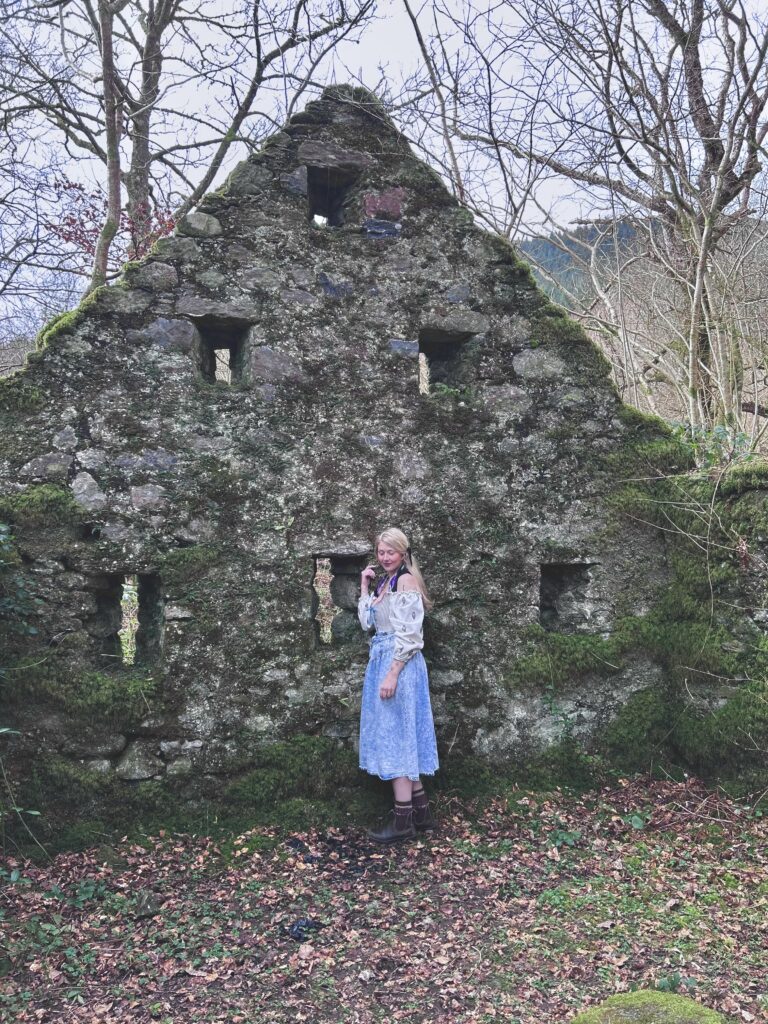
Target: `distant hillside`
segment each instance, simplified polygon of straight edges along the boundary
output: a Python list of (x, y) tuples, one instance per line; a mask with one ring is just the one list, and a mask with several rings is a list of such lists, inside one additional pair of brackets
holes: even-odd
[[(579, 225), (568, 233), (552, 233), (546, 236), (534, 237), (518, 244), (521, 254), (531, 262), (533, 271), (538, 283), (556, 303), (567, 304), (566, 293), (587, 297), (592, 293), (591, 281), (582, 264), (589, 263), (593, 247), (598, 244), (598, 257), (604, 261), (615, 260), (614, 236), (618, 236), (620, 246), (628, 251), (637, 237), (636, 229), (629, 223), (621, 222), (612, 233), (601, 239), (606, 224)], [(548, 275), (561, 286), (554, 284)]]

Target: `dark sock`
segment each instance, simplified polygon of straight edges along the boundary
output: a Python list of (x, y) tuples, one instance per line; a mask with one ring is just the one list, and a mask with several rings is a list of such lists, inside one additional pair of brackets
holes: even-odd
[(422, 811), (430, 805), (426, 794), (424, 791), (424, 785), (418, 790), (414, 790), (414, 811)]
[(412, 816), (412, 802), (405, 802), (395, 801), (394, 807), (395, 817), (395, 826), (398, 831), (404, 831), (411, 824)]
[(430, 803), (423, 787), (413, 791), (412, 797), (414, 817), (420, 820), (425, 816)]

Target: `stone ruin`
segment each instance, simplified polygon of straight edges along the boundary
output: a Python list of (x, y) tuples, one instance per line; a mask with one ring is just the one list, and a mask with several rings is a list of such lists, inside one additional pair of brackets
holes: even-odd
[[(624, 511), (616, 496), (637, 467), (626, 453), (664, 441), (662, 426), (622, 406), (599, 350), (539, 290), (508, 244), (482, 230), (399, 134), (372, 95), (336, 86), (295, 116), (144, 259), (43, 332), (40, 349), (23, 372), (4, 382), (0, 399), (0, 520), (11, 522), (35, 632), (14, 634), (2, 722), (21, 732), (15, 746), (20, 776), (45, 759), (124, 784), (150, 779), (184, 796), (220, 788), (254, 765), (268, 745), (308, 734), (354, 748), (367, 643), (354, 618), (359, 574), (372, 555), (372, 537), (385, 525), (399, 525), (409, 534), (436, 602), (425, 632), (435, 715), (443, 760), (466, 755), (492, 764), (529, 758), (568, 737), (590, 750), (636, 695), (664, 688), (664, 663), (641, 644), (617, 646), (615, 662), (603, 654), (626, 618), (647, 616), (673, 579), (663, 532)], [(128, 591), (137, 601), (136, 653), (128, 655), (119, 634)]]

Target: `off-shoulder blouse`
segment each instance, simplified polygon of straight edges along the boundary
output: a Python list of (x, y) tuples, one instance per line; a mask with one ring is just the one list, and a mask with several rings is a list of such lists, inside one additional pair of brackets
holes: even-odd
[(393, 633), (395, 637), (394, 659), (406, 662), (417, 652), (423, 649), (423, 628), (424, 608), (421, 594), (417, 591), (405, 591), (403, 592), (387, 592), (382, 599), (374, 605), (374, 599), (372, 595), (361, 597), (358, 604), (358, 615), (362, 627), (366, 632), (375, 627), (378, 633)]

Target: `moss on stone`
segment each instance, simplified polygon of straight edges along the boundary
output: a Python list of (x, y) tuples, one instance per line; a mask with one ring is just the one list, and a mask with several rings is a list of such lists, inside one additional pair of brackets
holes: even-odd
[(644, 435), (646, 440), (653, 440), (661, 436), (668, 436), (672, 433), (668, 423), (656, 415), (644, 412), (630, 405), (622, 404), (617, 411), (617, 417), (625, 427), (631, 430), (636, 436), (639, 434)]
[(119, 668), (112, 672), (92, 671), (78, 671), (62, 661), (46, 661), (15, 665), (6, 682), (3, 695), (9, 705), (31, 701), (39, 702), (40, 706), (59, 708), (71, 716), (85, 721), (96, 720), (112, 727), (129, 728), (135, 725), (152, 710), (151, 702), (157, 690), (156, 681), (151, 676)]
[(0, 518), (27, 529), (36, 529), (40, 527), (78, 522), (82, 519), (82, 510), (76, 503), (69, 489), (53, 484), (41, 484), (31, 486), (17, 494), (0, 498)]
[[(739, 612), (744, 566), (738, 563), (736, 544), (739, 537), (755, 537), (768, 532), (768, 515), (763, 494), (750, 490), (764, 486), (764, 467), (735, 466), (719, 481), (699, 472), (670, 472), (677, 458), (675, 447), (690, 463), (690, 454), (674, 438), (647, 441), (648, 431), (657, 429), (653, 419), (625, 409), (621, 419), (632, 428), (632, 442), (626, 450), (637, 479), (616, 491), (611, 501), (614, 512), (656, 526), (665, 532), (672, 579), (651, 610), (639, 621), (639, 648), (651, 654), (665, 668), (666, 689), (640, 693), (630, 700), (606, 734), (606, 747), (615, 762), (636, 768), (665, 753), (690, 769), (721, 779), (747, 773), (755, 784), (765, 786), (765, 753), (768, 748), (768, 706), (764, 681), (768, 676), (768, 642)], [(709, 710), (718, 699), (725, 702), (717, 709)], [(734, 474), (731, 485), (722, 486)]]
[(75, 309), (58, 314), (42, 327), (36, 338), (36, 347), (38, 351), (45, 349), (57, 338), (72, 333), (84, 321), (86, 312), (96, 303), (100, 294), (106, 291), (106, 286), (98, 288), (86, 295)]
[(189, 816), (179, 798), (179, 786), (168, 782), (148, 781), (128, 783), (111, 774), (94, 771), (81, 764), (58, 755), (38, 754), (23, 782), (19, 784), (16, 796), (22, 806), (36, 809), (41, 813), (35, 823), (36, 834), (47, 843), (53, 841), (56, 849), (67, 849), (75, 846), (92, 844), (96, 835), (115, 831), (118, 835), (138, 825), (149, 827), (153, 824), (182, 827), (189, 824)]
[(27, 413), (39, 410), (44, 404), (43, 392), (35, 385), (29, 382), (25, 374), (21, 372), (0, 380), (0, 410), (16, 413)]
[(694, 460), (690, 448), (672, 434), (669, 425), (659, 418), (625, 405), (620, 405), (617, 410), (617, 417), (624, 429), (623, 441), (617, 450), (596, 457), (600, 466), (608, 472), (620, 486), (623, 481), (635, 480), (641, 491), (650, 498), (657, 483), (667, 477), (690, 472), (694, 467)]
[(617, 716), (606, 730), (602, 744), (613, 764), (625, 770), (651, 770), (654, 764), (666, 760), (670, 741), (672, 709), (670, 695), (666, 690), (652, 687), (633, 693), (622, 706)]
[(619, 623), (617, 629), (607, 638), (591, 634), (565, 634), (548, 631), (537, 625), (530, 626), (526, 632), (525, 641), (530, 652), (516, 662), (507, 677), (508, 684), (514, 689), (527, 684), (559, 687), (588, 672), (594, 672), (601, 675), (612, 674), (621, 669), (624, 653), (641, 638), (639, 620), (629, 618)]
[(736, 583), (735, 570), (727, 563), (715, 564), (708, 567), (694, 546), (680, 541), (679, 546), (670, 551), (669, 560), (674, 572), (673, 580), (652, 611), (641, 620), (642, 645), (665, 665), (671, 682), (681, 684), (692, 675), (710, 673), (715, 676), (736, 676), (739, 671), (738, 660), (733, 652), (728, 628), (713, 617), (712, 596)]
[(504, 774), (504, 766), (492, 766), (486, 761), (471, 755), (449, 756), (441, 760), (441, 768), (435, 780), (436, 787), (443, 791), (454, 792), (468, 798), (486, 796), (499, 790), (500, 777)]
[(748, 764), (764, 769), (768, 756), (768, 683), (765, 678), (744, 685), (717, 710), (699, 714), (692, 708), (684, 709), (675, 725), (674, 736), (677, 747), (688, 762), (700, 772), (707, 775), (740, 771)]
[(612, 996), (599, 1006), (591, 1008), (573, 1019), (572, 1024), (727, 1024), (726, 1018), (690, 999), (676, 994), (653, 991), (640, 991)]
[(752, 490), (764, 490), (768, 488), (768, 459), (760, 458), (753, 460), (737, 463), (729, 468), (719, 481), (719, 491), (721, 498), (733, 494), (740, 494)]
[(165, 582), (170, 585), (183, 585), (198, 580), (220, 564), (222, 555), (220, 548), (214, 545), (200, 545), (171, 549), (162, 562), (161, 573)]
[(557, 789), (579, 792), (585, 792), (607, 782), (612, 772), (612, 765), (600, 755), (587, 753), (575, 738), (566, 736), (516, 770), (515, 776), (517, 784), (536, 791), (551, 791)]
[(569, 319), (564, 310), (549, 301), (537, 309), (532, 319), (532, 339), (541, 345), (545, 345), (563, 353), (571, 361), (574, 357), (575, 351), (578, 351), (581, 375), (585, 378), (590, 371), (594, 376), (607, 378), (610, 374), (610, 364), (598, 347), (588, 336), (579, 324)]
[(764, 489), (749, 490), (745, 488), (738, 493), (731, 493), (727, 500), (727, 525), (730, 530), (731, 541), (735, 542), (739, 537), (743, 537), (748, 543), (748, 547), (753, 545), (754, 541), (763, 542), (768, 538), (768, 502), (766, 498)]
[(233, 804), (257, 809), (274, 806), (276, 800), (297, 797), (322, 800), (334, 797), (341, 787), (358, 785), (359, 781), (357, 762), (354, 752), (327, 738), (301, 734), (286, 741), (263, 746), (255, 755), (255, 767), (228, 788), (226, 796)]

